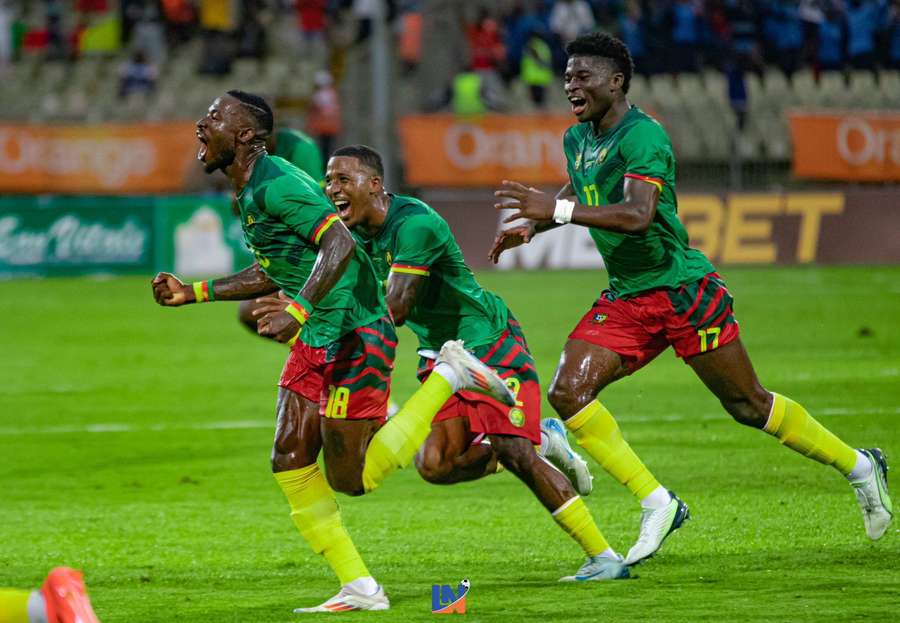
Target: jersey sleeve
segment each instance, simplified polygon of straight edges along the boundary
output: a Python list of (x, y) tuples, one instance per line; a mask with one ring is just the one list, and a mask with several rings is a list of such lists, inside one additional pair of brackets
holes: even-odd
[(636, 126), (630, 130), (624, 138), (621, 145), (621, 152), (626, 164), (626, 168), (624, 177), (638, 179), (655, 185), (661, 193), (667, 179), (672, 179), (672, 173), (674, 166), (674, 158), (670, 141), (663, 128), (656, 121), (647, 121)]
[(425, 276), (429, 276), (431, 267), (443, 253), (446, 245), (446, 236), (439, 221), (426, 213), (409, 217), (398, 229), (396, 236), (395, 251), (391, 266), (391, 272), (413, 274)]
[(328, 200), (317, 189), (308, 187), (302, 181), (290, 176), (283, 176), (271, 184), (265, 193), (265, 210), (278, 218), (300, 236), (318, 245), (324, 232), (341, 220)]

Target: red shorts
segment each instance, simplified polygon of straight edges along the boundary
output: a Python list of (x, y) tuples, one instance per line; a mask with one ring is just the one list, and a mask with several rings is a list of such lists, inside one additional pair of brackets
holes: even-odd
[(388, 318), (384, 317), (345, 334), (338, 340), (323, 347), (312, 347), (299, 340), (292, 346), (278, 385), (320, 405), (320, 416), (341, 419), (377, 419), (383, 422), (386, 418), (391, 375), (397, 342), (394, 326)]
[(605, 291), (571, 333), (568, 339), (578, 339), (603, 347), (622, 356), (629, 374), (648, 363), (669, 346), (673, 346), (677, 356), (685, 359), (723, 346), (739, 336), (739, 326), (733, 315), (733, 300), (719, 274), (711, 273), (703, 278), (675, 289), (663, 288), (652, 290), (628, 299), (617, 298), (611, 291)]
[[(541, 390), (536, 369), (520, 326), (510, 314), (508, 326), (495, 343), (471, 349), (475, 355), (499, 374), (507, 383), (516, 395), (516, 406), (510, 407), (482, 394), (466, 391), (458, 392), (449, 399), (433, 419), (433, 423), (461, 416), (468, 418), (471, 431), (477, 435), (501, 434), (527, 438), (534, 444), (540, 444)], [(435, 362), (423, 356), (420, 360), (418, 375), (421, 381), (426, 380)]]

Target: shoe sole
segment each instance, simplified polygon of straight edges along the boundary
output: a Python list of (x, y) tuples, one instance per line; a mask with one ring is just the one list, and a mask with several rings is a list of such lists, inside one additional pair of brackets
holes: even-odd
[[(545, 422), (553, 422), (554, 418), (549, 418), (541, 423), (541, 431), (550, 436), (555, 433), (561, 435), (563, 440), (561, 442), (565, 450), (571, 454), (576, 465), (572, 470), (565, 469), (561, 466), (557, 465), (551, 461), (552, 465), (566, 476), (575, 488), (578, 494), (583, 497), (590, 495), (592, 488), (593, 475), (591, 473), (586, 460), (572, 450), (567, 438), (565, 430), (554, 424), (550, 424)], [(579, 470), (583, 470), (587, 475), (588, 481), (586, 487), (580, 487), (578, 478)]]
[(638, 560), (628, 564), (628, 566), (636, 566), (654, 557), (668, 537), (670, 535), (679, 528), (692, 517), (688, 506), (683, 501), (670, 491), (674, 499), (678, 501), (678, 507), (672, 523), (669, 529), (663, 537), (657, 550)]

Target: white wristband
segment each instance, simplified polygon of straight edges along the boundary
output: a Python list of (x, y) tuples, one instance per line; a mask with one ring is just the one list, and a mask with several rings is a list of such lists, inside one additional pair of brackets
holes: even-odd
[(563, 199), (557, 199), (553, 216), (553, 221), (557, 223), (564, 224), (571, 222), (575, 206), (574, 201)]

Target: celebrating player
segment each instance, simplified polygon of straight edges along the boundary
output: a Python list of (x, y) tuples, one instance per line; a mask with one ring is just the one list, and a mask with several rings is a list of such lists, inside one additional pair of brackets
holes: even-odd
[[(380, 155), (369, 147), (358, 145), (338, 149), (327, 162), (325, 190), (345, 224), (351, 228), (374, 262), (376, 273), (387, 282), (387, 306), (396, 325), (406, 324), (418, 337), (420, 358), (419, 379), (427, 383), (433, 374), (436, 351), (447, 340), (462, 339), (484, 363), (497, 371), (516, 393), (517, 403), (511, 408), (490, 397), (464, 391), (447, 400), (432, 422), (420, 422), (430, 433), (416, 460), (419, 472), (427, 481), (444, 484), (476, 479), (498, 470), (499, 462), (527, 484), (559, 524), (586, 552), (588, 560), (570, 580), (598, 580), (628, 577), (628, 570), (600, 533), (587, 508), (566, 477), (540, 458), (533, 448), (545, 436), (555, 437), (553, 446), (582, 490), (590, 491), (590, 476), (582, 459), (570, 451), (562, 427), (541, 432), (539, 380), (519, 324), (499, 297), (483, 289), (474, 278), (445, 220), (418, 199), (386, 193), (383, 184), (383, 167)], [(487, 435), (491, 445), (472, 442)]]
[[(225, 278), (185, 284), (169, 273), (161, 273), (152, 282), (155, 300), (163, 306), (251, 298), (277, 291), (291, 293), (291, 299), (259, 320), (259, 333), (293, 345), (280, 380), (272, 464), (276, 479), (290, 502), (292, 519), (315, 552), (322, 554), (340, 579), (343, 588), (335, 597), (308, 611), (384, 610), (390, 606), (384, 591), (371, 576), (343, 526), (332, 489), (355, 495), (375, 489), (388, 473), (412, 460), (425, 435), (415, 433), (453, 393), (463, 388), (491, 393), (496, 399), (514, 404), (512, 393), (493, 372), (454, 341), (443, 346), (431, 381), (420, 388), (388, 425), (383, 427), (396, 339), (370, 259), (356, 243), (315, 180), (281, 158), (267, 156), (265, 142), (273, 127), (273, 112), (263, 98), (240, 91), (231, 91), (214, 101), (205, 117), (197, 122), (198, 156), (208, 174), (221, 169), (231, 182), (237, 198), (245, 240), (258, 259), (252, 267)], [(323, 449), (328, 482), (315, 461)]]
[(526, 222), (500, 232), (489, 255), (495, 261), (504, 250), (529, 242), (535, 234), (569, 222), (587, 227), (609, 271), (609, 287), (570, 334), (548, 394), (551, 402), (581, 446), (642, 502), (640, 537), (625, 559), (631, 565), (652, 555), (689, 514), (686, 505), (660, 485), (622, 437), (615, 419), (595, 397), (604, 387), (647, 364), (671, 344), (737, 422), (766, 431), (788, 447), (820, 463), (833, 466), (850, 481), (862, 509), (867, 535), (875, 541), (884, 534), (892, 517), (885, 457), (879, 449), (854, 450), (819, 423), (797, 402), (762, 388), (742, 343), (732, 309), (732, 297), (706, 256), (689, 246), (687, 234), (676, 214), (675, 161), (669, 138), (661, 125), (626, 100), (634, 65), (626, 45), (603, 33), (582, 36), (569, 44), (564, 88), (578, 122), (564, 136), (569, 183), (553, 198), (533, 188), (506, 180), (495, 195), (506, 200), (495, 207), (517, 210), (505, 222), (523, 218)]

